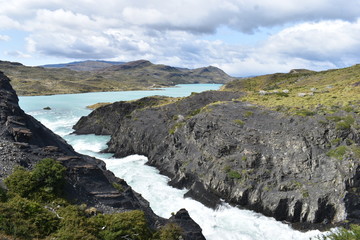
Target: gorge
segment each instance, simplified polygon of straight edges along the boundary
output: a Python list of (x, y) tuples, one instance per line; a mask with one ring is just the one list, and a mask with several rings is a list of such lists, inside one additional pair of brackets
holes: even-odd
[(18, 98), (15, 92), (10, 85), (10, 79), (0, 73), (0, 145), (1, 155), (0, 162), (1, 166), (0, 179), (0, 187), (4, 188), (3, 180), (12, 173), (17, 166), (21, 166), (27, 169), (32, 169), (41, 159), (48, 158), (54, 159), (60, 162), (66, 168), (64, 192), (64, 197), (72, 202), (94, 208), (98, 211), (104, 213), (117, 213), (135, 210), (140, 210), (144, 212), (149, 228), (153, 229), (157, 229), (167, 223), (175, 223), (183, 229), (182, 234), (184, 239), (204, 239), (199, 226), (191, 219), (186, 210), (182, 209), (169, 219), (162, 218), (156, 215), (149, 206), (149, 204), (141, 195), (137, 193), (123, 180), (118, 178), (111, 172), (107, 170), (104, 162), (98, 159), (75, 152), (73, 148), (60, 137), (51, 131), (34, 118), (24, 113), (18, 104)]

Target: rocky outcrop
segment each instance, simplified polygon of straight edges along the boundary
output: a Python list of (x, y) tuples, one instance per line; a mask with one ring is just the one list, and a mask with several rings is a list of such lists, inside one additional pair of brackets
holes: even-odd
[[(169, 220), (161, 218), (154, 214), (148, 203), (142, 196), (131, 189), (124, 180), (118, 178), (111, 172), (107, 170), (104, 162), (100, 160), (87, 156), (79, 154), (60, 137), (52, 132), (35, 119), (22, 111), (19, 106), (17, 95), (10, 85), (10, 81), (4, 74), (0, 72), (0, 178), (0, 186), (2, 182), (13, 170), (15, 166), (21, 166), (30, 169), (39, 161), (44, 158), (52, 158), (61, 162), (67, 168), (65, 191), (66, 197), (76, 203), (80, 204), (85, 203), (90, 207), (94, 207), (98, 210), (105, 213), (121, 212), (138, 209), (144, 211), (149, 223), (152, 228), (157, 228), (167, 223)], [(195, 233), (202, 236), (200, 227), (194, 228), (195, 222), (186, 218), (181, 225), (184, 229), (184, 239), (192, 239), (191, 236)]]
[[(150, 165), (156, 166), (161, 172), (171, 178), (171, 184), (178, 187), (186, 187), (190, 189), (187, 195), (195, 198), (210, 206), (215, 206), (221, 197), (228, 202), (254, 210), (277, 219), (299, 224), (298, 226), (308, 226), (317, 223), (325, 225), (346, 220), (358, 221), (360, 217), (359, 165), (360, 149), (359, 119), (357, 115), (341, 111), (335, 115), (319, 115), (308, 117), (294, 116), (268, 110), (243, 102), (234, 100), (235, 93), (213, 91), (194, 95), (172, 104), (158, 107), (133, 111), (128, 117), (121, 120), (112, 135), (107, 151), (112, 152), (118, 157), (136, 153), (148, 156)], [(92, 121), (90, 116), (86, 121)]]
[(132, 102), (125, 102), (127, 101), (117, 102), (101, 107), (96, 111), (91, 112), (88, 117), (81, 117), (80, 119), (73, 128), (75, 134), (88, 134), (92, 133), (98, 135), (110, 135), (116, 131), (119, 125), (125, 118), (129, 118), (131, 113), (136, 110), (160, 104), (169, 97), (157, 96), (152, 97), (146, 97), (136, 101)]

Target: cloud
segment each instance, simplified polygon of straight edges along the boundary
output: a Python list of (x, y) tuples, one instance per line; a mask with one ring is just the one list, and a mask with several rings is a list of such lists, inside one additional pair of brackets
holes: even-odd
[(5, 35), (0, 35), (0, 41), (9, 41), (11, 38), (9, 36)]
[(237, 55), (230, 62), (220, 61), (218, 65), (228, 72), (234, 74), (244, 76), (258, 74), (263, 74), (277, 72), (286, 72), (294, 68), (306, 68), (314, 70), (319, 70), (344, 67), (355, 64), (360, 62), (360, 57), (357, 52), (360, 52), (360, 19), (353, 23), (339, 20), (329, 21), (323, 21), (315, 23), (303, 23), (285, 29), (270, 37), (261, 45), (257, 47), (247, 48), (246, 51), (239, 49), (236, 53)]
[(0, 30), (8, 29), (19, 28), (21, 27), (21, 24), (15, 20), (14, 20), (11, 18), (4, 15), (0, 15)]
[(350, 60), (355, 59), (360, 60), (358, 53), (360, 50), (360, 18), (356, 22), (352, 23), (345, 21), (338, 20), (332, 21), (324, 21), (316, 23), (305, 23), (290, 27), (269, 38), (267, 42), (263, 47), (263, 51), (273, 52), (277, 52), (281, 57), (289, 59), (292, 58), (298, 58), (310, 61), (317, 61), (322, 62), (329, 61), (338, 66), (348, 65)]
[[(360, 15), (360, 1), (356, 0), (341, 1), (337, 0), (287, 0), (241, 0), (171, 0), (165, 1), (159, 0), (139, 1), (123, 0), (102, 0), (101, 2), (93, 0), (79, 0), (75, 2), (56, 0), (14, 0), (3, 2), (0, 11), (0, 30), (12, 28), (21, 29), (28, 33), (26, 40), (28, 54), (78, 59), (109, 59), (126, 61), (144, 58), (155, 62), (187, 67), (196, 67), (206, 65), (220, 66), (229, 73), (235, 75), (249, 75), (279, 71), (287, 71), (292, 68), (306, 67), (316, 69), (343, 66), (359, 62), (360, 58), (356, 54), (360, 49), (359, 19)], [(214, 35), (221, 26), (236, 31), (251, 34), (275, 27), (283, 29), (252, 45), (231, 44), (222, 39), (208, 40), (204, 36)]]
[(5, 55), (18, 58), (31, 58), (31, 55), (24, 53), (20, 51), (5, 51)]
[[(115, 20), (118, 27), (126, 25), (143, 27), (150, 26), (158, 30), (183, 30), (201, 33), (215, 32), (219, 26), (228, 26), (239, 31), (252, 32), (261, 27), (268, 27), (286, 24), (290, 22), (331, 20), (340, 19), (348, 21), (355, 21), (359, 15), (360, 9), (360, 2), (356, 0), (343, 1), (339, 0), (320, 0), (316, 1), (308, 0), (290, 0), (286, 1), (280, 0), (245, 0), (241, 1), (237, 0), (170, 0), (166, 1), (158, 0), (140, 0), (136, 1), (124, 0), (104, 0), (100, 2), (93, 0), (77, 0), (76, 4), (68, 1), (52, 0), (47, 1), (37, 0), (15, 0), (2, 3), (0, 14), (21, 22), (32, 21), (39, 21), (39, 11), (44, 11), (55, 16), (43, 14), (44, 19), (65, 16), (54, 23), (69, 25), (68, 21), (74, 17), (70, 15), (87, 16), (94, 20), (99, 19)], [(72, 24), (78, 25), (77, 21)], [(84, 18), (85, 22), (90, 20)], [(105, 21), (101, 23), (106, 25)]]

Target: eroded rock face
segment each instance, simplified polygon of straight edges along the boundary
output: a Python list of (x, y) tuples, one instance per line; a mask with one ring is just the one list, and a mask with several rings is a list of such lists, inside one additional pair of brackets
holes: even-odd
[[(323, 224), (338, 223), (346, 219), (357, 221), (360, 217), (359, 210), (360, 205), (359, 190), (359, 151), (360, 135), (357, 127), (359, 120), (356, 115), (350, 116), (355, 119), (353, 126), (346, 128), (337, 128), (334, 122), (323, 116), (304, 117), (287, 115), (257, 107), (244, 102), (232, 101), (234, 93), (208, 92), (189, 97), (176, 103), (154, 108), (148, 108), (133, 112), (121, 121), (108, 144), (107, 151), (112, 152), (118, 157), (136, 153), (148, 156), (150, 165), (156, 166), (161, 172), (171, 178), (171, 184), (178, 187), (186, 187), (190, 189), (187, 195), (195, 198), (210, 206), (217, 205), (219, 198), (274, 217), (278, 220), (284, 220), (295, 223), (318, 223)], [(331, 153), (341, 149), (346, 151), (340, 156), (334, 157)], [(350, 113), (338, 113), (344, 116)]]
[[(10, 85), (10, 80), (0, 72), (0, 180), (1, 185), (4, 178), (11, 174), (15, 166), (19, 165), (24, 167), (30, 169), (39, 161), (44, 158), (52, 158), (61, 162), (67, 169), (65, 191), (66, 197), (80, 204), (85, 203), (90, 207), (94, 207), (98, 210), (105, 213), (111, 213), (139, 209), (144, 211), (149, 223), (152, 228), (157, 228), (169, 221), (159, 217), (153, 213), (148, 203), (142, 196), (131, 189), (124, 180), (118, 178), (111, 172), (107, 170), (104, 162), (94, 158), (76, 153), (71, 146), (66, 143), (62, 138), (52, 132), (32, 117), (26, 114), (19, 108), (17, 95)], [(193, 231), (202, 236), (200, 227), (195, 231), (193, 227), (188, 224), (189, 218), (184, 223), (185, 228), (189, 226), (189, 231)], [(187, 234), (183, 234), (185, 239), (189, 239)]]

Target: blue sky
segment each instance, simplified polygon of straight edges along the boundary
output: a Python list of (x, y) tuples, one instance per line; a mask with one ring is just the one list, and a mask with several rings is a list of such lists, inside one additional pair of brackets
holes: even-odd
[(315, 1), (305, 0), (186, 0), (102, 0), (101, 2), (93, 0), (79, 0), (75, 1), (65, 0), (0, 0), (0, 60), (20, 62), (29, 66), (92, 59), (119, 61), (130, 61), (140, 59), (146, 59), (155, 63), (192, 68), (211, 65), (219, 67), (232, 76), (245, 76), (288, 71), (294, 68), (305, 68), (316, 70), (345, 67), (360, 63), (360, 0), (320, 0)]

